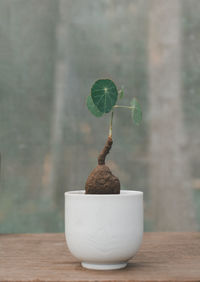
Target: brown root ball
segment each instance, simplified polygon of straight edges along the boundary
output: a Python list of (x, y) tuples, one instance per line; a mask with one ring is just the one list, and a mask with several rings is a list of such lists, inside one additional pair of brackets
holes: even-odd
[(104, 165), (98, 165), (91, 173), (88, 178), (86, 182), (85, 187), (86, 194), (119, 194), (120, 192), (120, 182), (118, 178), (112, 174), (112, 173), (108, 166)]

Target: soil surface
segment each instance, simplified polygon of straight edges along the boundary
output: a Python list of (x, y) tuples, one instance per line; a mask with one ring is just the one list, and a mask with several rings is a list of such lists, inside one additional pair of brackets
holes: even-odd
[(106, 144), (102, 151), (99, 155), (98, 160), (98, 165), (91, 173), (88, 178), (86, 182), (85, 187), (86, 194), (119, 194), (120, 192), (120, 182), (118, 178), (112, 174), (112, 173), (108, 166), (105, 165), (105, 159), (111, 148), (113, 142), (111, 137), (108, 137)]

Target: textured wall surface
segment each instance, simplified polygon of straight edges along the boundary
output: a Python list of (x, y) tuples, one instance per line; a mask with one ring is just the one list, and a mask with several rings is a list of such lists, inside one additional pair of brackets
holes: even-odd
[(115, 175), (119, 177), (123, 189), (140, 190), (144, 192), (145, 206), (145, 230), (195, 230), (199, 228), (197, 224), (200, 220), (200, 133), (199, 129), (200, 115), (200, 40), (199, 35), (200, 21), (199, 17), (200, 2), (196, 0), (187, 1), (167, 0), (164, 5), (158, 1), (130, 0), (123, 1), (113, 0), (91, 1), (73, 0), (0, 0), (0, 151), (1, 155), (0, 206), (0, 232), (50, 232), (63, 231), (64, 192), (70, 190), (83, 189), (89, 172), (96, 166), (98, 154), (104, 146), (108, 133), (109, 115), (98, 119), (90, 115), (85, 105), (86, 98), (94, 81), (99, 78), (112, 78), (118, 87), (124, 86), (125, 94), (121, 104), (127, 104), (134, 96), (139, 99), (143, 110), (143, 121), (140, 127), (133, 126), (129, 112), (117, 108), (113, 125), (113, 147), (108, 159), (108, 164)]

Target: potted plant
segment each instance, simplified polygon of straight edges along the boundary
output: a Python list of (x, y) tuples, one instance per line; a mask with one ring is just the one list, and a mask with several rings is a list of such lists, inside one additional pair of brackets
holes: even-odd
[(105, 145), (98, 157), (98, 165), (91, 173), (87, 179), (84, 190), (65, 192), (65, 232), (67, 244), (72, 254), (80, 260), (83, 267), (91, 269), (99, 269), (104, 270), (125, 268), (128, 260), (133, 257), (141, 244), (143, 232), (143, 193), (139, 191), (120, 190), (120, 182), (118, 178), (114, 176), (108, 166), (105, 165), (105, 159), (112, 146), (112, 124), (114, 112), (117, 108), (125, 108), (131, 110), (132, 119), (138, 125), (142, 118), (142, 112), (139, 103), (134, 97), (129, 106), (116, 105), (117, 101), (123, 97), (124, 93), (122, 89), (118, 91), (114, 82), (108, 79), (100, 79), (95, 82), (91, 89), (91, 94), (87, 98), (87, 106), (90, 112), (97, 117), (101, 117), (104, 114), (111, 112), (111, 116), (109, 130), (109, 134)]

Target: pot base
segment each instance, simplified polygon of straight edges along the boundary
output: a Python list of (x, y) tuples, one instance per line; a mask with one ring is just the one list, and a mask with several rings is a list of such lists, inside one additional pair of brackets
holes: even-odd
[(98, 270), (112, 270), (125, 268), (127, 266), (127, 262), (112, 264), (97, 264), (93, 263), (81, 262), (82, 267), (89, 269)]

